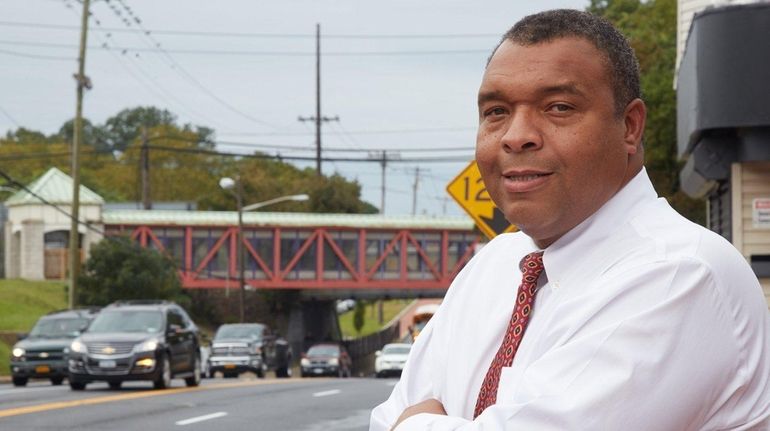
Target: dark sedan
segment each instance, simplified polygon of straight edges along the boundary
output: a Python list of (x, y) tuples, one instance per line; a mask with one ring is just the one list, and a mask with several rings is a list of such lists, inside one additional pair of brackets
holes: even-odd
[(329, 375), (341, 377), (351, 377), (351, 358), (343, 345), (335, 343), (322, 343), (311, 346), (301, 359), (301, 377), (314, 376)]

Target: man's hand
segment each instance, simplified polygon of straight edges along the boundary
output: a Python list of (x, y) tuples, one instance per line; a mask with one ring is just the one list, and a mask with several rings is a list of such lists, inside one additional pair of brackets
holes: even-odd
[(412, 416), (422, 413), (427, 413), (443, 415), (447, 414), (441, 402), (435, 399), (428, 399), (405, 409), (398, 419), (392, 429), (394, 429), (403, 421)]

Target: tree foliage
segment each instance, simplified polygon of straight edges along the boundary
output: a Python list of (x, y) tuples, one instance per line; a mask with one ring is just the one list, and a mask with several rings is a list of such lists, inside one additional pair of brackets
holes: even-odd
[(354, 328), (358, 334), (360, 334), (365, 322), (365, 308), (366, 306), (363, 300), (357, 300), (354, 308), (353, 323)]
[(606, 18), (619, 28), (629, 39), (640, 62), (642, 94), (648, 109), (647, 123), (644, 137), (645, 159), (646, 168), (659, 194), (667, 198), (673, 207), (689, 219), (701, 224), (705, 224), (705, 202), (688, 197), (680, 188), (679, 175), (683, 164), (677, 158), (676, 115), (676, 93), (673, 87), (676, 53), (676, 24), (677, 2), (673, 0), (592, 0), (588, 10)]
[(169, 257), (151, 248), (144, 248), (126, 238), (112, 238), (103, 240), (94, 246), (79, 278), (79, 288), (76, 293), (78, 304), (103, 306), (117, 300), (140, 299), (163, 299), (172, 300), (184, 305), (189, 305), (189, 298), (183, 294), (181, 283), (177, 275), (175, 264)]
[[(311, 196), (309, 201), (280, 203), (264, 209), (268, 211), (289, 211), (367, 213), (377, 212), (376, 208), (360, 199), (361, 185), (336, 174), (318, 177), (313, 169), (302, 169), (259, 153), (244, 157), (231, 157), (215, 154), (214, 130), (203, 126), (179, 125), (174, 114), (154, 107), (138, 107), (121, 111), (98, 126), (84, 119), (83, 142), (80, 152), (80, 181), (110, 202), (142, 201), (141, 169), (144, 143), (148, 149), (150, 188), (150, 200), (154, 202), (169, 201), (195, 202), (201, 210), (235, 210), (236, 204), (233, 195), (219, 187), (219, 181), (223, 176), (240, 177), (244, 185), (244, 204), (256, 203), (284, 195), (305, 193)], [(52, 136), (21, 128), (0, 139), (0, 163), (7, 174), (21, 182), (29, 183), (53, 166), (70, 173), (70, 148), (73, 135), (73, 121), (69, 120)]]

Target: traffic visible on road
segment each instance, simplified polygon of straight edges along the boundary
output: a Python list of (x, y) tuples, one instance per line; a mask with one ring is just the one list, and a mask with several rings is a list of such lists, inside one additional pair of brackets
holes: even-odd
[(341, 430), (367, 430), (371, 408), (387, 398), (397, 380), (366, 378), (336, 379), (332, 378), (303, 379), (298, 377), (279, 379), (271, 377), (260, 379), (253, 374), (246, 374), (237, 379), (204, 379), (199, 387), (186, 387), (183, 382), (174, 381), (171, 387), (161, 391), (155, 390), (150, 382), (125, 382), (119, 390), (111, 390), (108, 384), (96, 381), (84, 391), (72, 391), (65, 386), (52, 386), (46, 381), (33, 381), (21, 389), (8, 384), (0, 384), (0, 429), (37, 430), (132, 430), (205, 429), (300, 431)]

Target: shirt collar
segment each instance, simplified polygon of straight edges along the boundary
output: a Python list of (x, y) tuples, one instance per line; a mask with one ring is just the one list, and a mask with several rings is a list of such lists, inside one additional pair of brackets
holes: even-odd
[(588, 250), (592, 250), (637, 214), (639, 206), (656, 200), (657, 195), (646, 171), (643, 167), (637, 175), (592, 215), (564, 235), (546, 249), (543, 257), (545, 269), (549, 280), (558, 284), (570, 267), (574, 267), (577, 259), (586, 255)]

